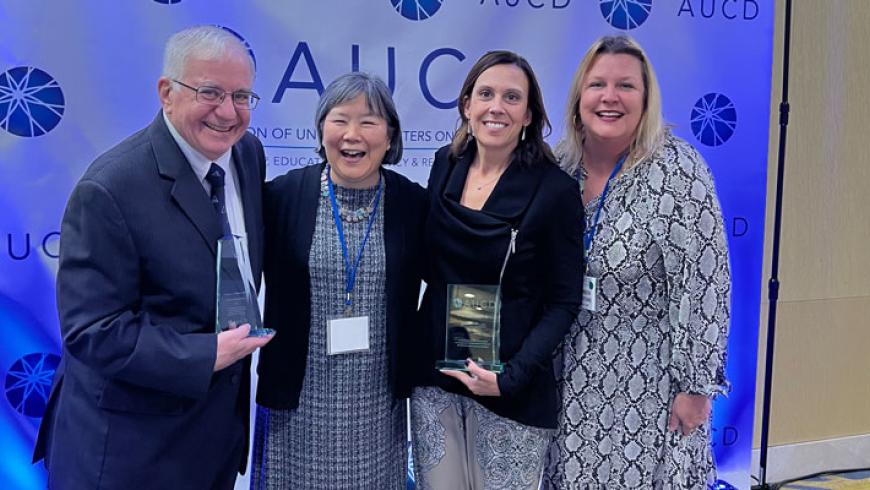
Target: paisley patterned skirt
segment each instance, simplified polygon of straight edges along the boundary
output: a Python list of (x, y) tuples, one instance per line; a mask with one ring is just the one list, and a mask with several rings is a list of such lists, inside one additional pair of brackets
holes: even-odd
[(411, 429), (415, 479), (418, 490), (439, 489), (474, 490), (538, 490), (546, 450), (554, 430), (528, 426), (494, 414), (470, 398), (450, 393), (436, 387), (422, 387), (414, 390), (411, 400)]

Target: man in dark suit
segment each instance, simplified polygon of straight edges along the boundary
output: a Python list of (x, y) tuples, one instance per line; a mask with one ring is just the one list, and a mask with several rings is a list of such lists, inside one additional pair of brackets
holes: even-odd
[(248, 325), (215, 334), (216, 242), (228, 232), (242, 238), (243, 274), (258, 287), (262, 266), (261, 188), (265, 172), (265, 158), (261, 143), (246, 131), (258, 97), (251, 92), (255, 67), (243, 44), (229, 32), (209, 25), (180, 31), (169, 39), (158, 89), (162, 110), (151, 124), (96, 159), (73, 190), (62, 223), (57, 295), (63, 347), (62, 354), (33, 459), (45, 459), (51, 489), (231, 489), (239, 471), (244, 472), (248, 446), (249, 355), (272, 337), (248, 337)]

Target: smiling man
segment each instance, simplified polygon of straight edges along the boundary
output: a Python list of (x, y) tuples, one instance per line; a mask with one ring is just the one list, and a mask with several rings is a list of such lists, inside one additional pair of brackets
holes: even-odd
[(166, 46), (163, 73), (157, 84), (162, 109), (151, 124), (96, 159), (73, 190), (62, 222), (57, 294), (63, 351), (33, 459), (45, 459), (51, 489), (231, 489), (247, 458), (250, 354), (269, 341), (270, 337), (248, 337), (248, 325), (215, 334), (216, 242), (228, 233), (241, 238), (242, 262), (258, 287), (262, 266), (261, 186), (265, 175), (265, 158), (261, 143), (246, 131), (258, 98), (252, 91), (254, 65), (243, 44), (228, 31), (205, 25), (173, 34)]

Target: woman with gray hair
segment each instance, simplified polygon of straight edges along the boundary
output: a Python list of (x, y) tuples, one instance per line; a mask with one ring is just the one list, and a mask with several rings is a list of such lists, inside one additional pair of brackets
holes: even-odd
[(382, 166), (399, 162), (402, 154), (402, 132), (389, 90), (380, 79), (361, 73), (348, 73), (331, 82), (322, 95), (314, 117), (323, 163), (291, 171), (266, 184), (264, 196), (266, 301), (264, 323), (277, 331), (271, 349), (261, 351), (259, 362), (258, 407), (253, 457), (252, 489), (404, 489), (407, 457), (406, 404), (401, 402), (411, 391), (409, 359), (413, 349), (411, 335), (421, 280), (421, 241), (425, 210), (425, 190), (401, 175)]
[(727, 389), (724, 370), (729, 320), (730, 274), (723, 220), (710, 170), (697, 150), (668, 131), (662, 120), (660, 93), (650, 61), (639, 45), (628, 36), (606, 36), (591, 45), (575, 74), (566, 110), (564, 135), (556, 150), (562, 168), (578, 180), (586, 215), (584, 249), (587, 259), (582, 291), (582, 308), (555, 358), (561, 366), (559, 381), (562, 402), (556, 435), (550, 447), (543, 489), (704, 489), (715, 477), (710, 441), (711, 398)]

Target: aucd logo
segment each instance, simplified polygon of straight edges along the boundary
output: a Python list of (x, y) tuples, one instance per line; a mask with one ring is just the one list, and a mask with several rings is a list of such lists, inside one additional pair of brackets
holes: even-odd
[(241, 41), (247, 49), (250, 56), (253, 61), (255, 69), (257, 65), (256, 58), (252, 48), (249, 42), (242, 36), (234, 30), (228, 27), (221, 25), (215, 24), (215, 27), (218, 27), (230, 33), (235, 37)]
[(716, 93), (709, 93), (698, 99), (691, 112), (691, 128), (696, 138), (702, 143), (709, 146), (719, 146), (728, 141), (735, 131), (737, 123), (737, 114), (735, 106), (729, 98), (722, 94)]
[(414, 21), (418, 21), (427, 19), (433, 16), (442, 6), (444, 0), (389, 0), (395, 10), (405, 18)]
[(31, 353), (17, 360), (8, 370), (5, 381), (5, 393), (10, 406), (19, 413), (29, 417), (42, 417), (46, 408), (50, 392), (52, 380), (60, 359), (57, 355), (46, 353)]
[(600, 0), (600, 10), (605, 20), (614, 27), (624, 30), (630, 30), (640, 26), (646, 21), (650, 14), (652, 7), (652, 0)]
[(60, 121), (64, 112), (64, 96), (58, 83), (44, 71), (33, 67), (16, 67), (0, 74), (0, 128), (18, 136), (27, 137), (40, 136), (54, 129)]

